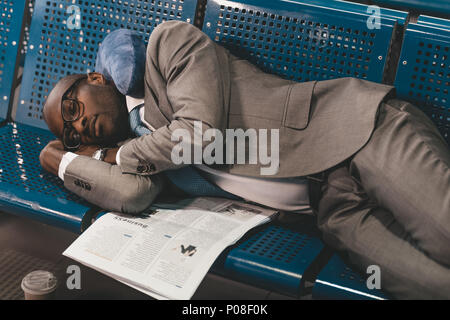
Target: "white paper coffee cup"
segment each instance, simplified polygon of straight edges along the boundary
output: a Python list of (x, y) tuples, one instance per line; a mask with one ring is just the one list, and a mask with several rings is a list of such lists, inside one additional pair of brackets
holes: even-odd
[(25, 300), (50, 300), (54, 298), (55, 291), (57, 286), (57, 278), (51, 272), (42, 270), (37, 270), (28, 274), (24, 277), (22, 281), (21, 286), (24, 292)]

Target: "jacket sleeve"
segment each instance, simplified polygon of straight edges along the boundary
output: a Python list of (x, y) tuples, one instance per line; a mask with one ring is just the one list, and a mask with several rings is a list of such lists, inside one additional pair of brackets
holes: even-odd
[[(202, 121), (202, 132), (210, 128), (215, 128), (222, 131), (226, 128), (229, 96), (229, 78), (228, 55), (225, 49), (218, 46), (208, 36), (192, 25), (178, 21), (167, 21), (160, 25), (152, 32), (147, 50), (146, 77), (154, 77), (160, 79), (157, 83), (166, 85), (159, 88), (151, 88), (157, 91), (166, 90), (168, 100), (173, 110), (173, 115), (170, 124), (159, 128), (151, 134), (134, 139), (123, 146), (120, 155), (120, 166), (123, 173), (131, 173), (147, 175), (182, 166), (173, 163), (171, 158), (172, 148), (181, 141), (171, 141), (172, 133), (177, 129), (185, 129), (190, 135), (193, 144), (194, 128), (194, 121)], [(202, 142), (202, 149), (210, 142)], [(193, 164), (193, 155), (191, 151), (192, 159)]]
[(102, 208), (108, 210), (132, 214), (138, 214), (148, 208), (159, 193), (163, 190), (164, 184), (164, 179), (159, 175), (145, 176), (130, 174), (123, 174), (117, 165), (113, 165), (84, 156), (77, 156), (67, 167), (64, 176), (64, 186), (68, 189), (89, 202)]

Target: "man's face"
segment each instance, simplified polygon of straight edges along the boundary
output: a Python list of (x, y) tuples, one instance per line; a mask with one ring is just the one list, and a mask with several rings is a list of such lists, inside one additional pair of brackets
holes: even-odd
[(79, 145), (87, 145), (110, 146), (126, 138), (129, 130), (128, 123), (128, 116), (125, 104), (125, 99), (117, 90), (113, 84), (105, 80), (102, 75), (96, 74), (91, 74), (86, 78), (81, 78), (76, 81), (67, 89), (59, 90), (58, 85), (54, 90), (51, 97), (44, 108), (44, 117), (51, 131), (57, 136), (62, 139), (66, 147), (75, 147)]

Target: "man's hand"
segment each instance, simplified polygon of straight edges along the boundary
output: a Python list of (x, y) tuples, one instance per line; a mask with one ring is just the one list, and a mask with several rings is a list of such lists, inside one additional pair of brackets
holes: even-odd
[(45, 170), (55, 175), (58, 175), (59, 164), (60, 164), (62, 158), (66, 152), (62, 143), (60, 140), (53, 140), (47, 144), (41, 152), (39, 157), (41, 165)]
[(116, 163), (116, 155), (119, 149), (120, 148), (116, 148), (118, 147), (109, 149), (108, 148), (104, 161), (113, 165), (117, 164)]

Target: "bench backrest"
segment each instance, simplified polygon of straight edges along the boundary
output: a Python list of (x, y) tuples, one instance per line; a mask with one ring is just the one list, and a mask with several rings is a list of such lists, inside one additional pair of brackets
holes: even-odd
[(450, 98), (449, 94), (450, 88), (450, 20), (446, 20), (427, 16), (420, 16), (417, 23), (410, 23), (405, 33), (404, 41), (400, 58), (395, 84), (399, 96), (414, 103), (418, 106), (434, 121), (441, 133), (448, 142), (450, 138)]
[(15, 70), (17, 63), (18, 50), (20, 46), (20, 40), (26, 0), (0, 0), (0, 120), (7, 118), (8, 109), (11, 101)]
[(194, 23), (196, 6), (196, 1), (172, 0), (124, 0), (64, 0), (47, 0), (37, 1), (31, 25), (30, 35), (19, 102), (15, 120), (20, 123), (46, 129), (46, 125), (42, 118), (42, 107), (49, 93), (58, 80), (69, 74), (78, 73), (83, 73), (94, 70), (97, 50), (100, 43), (109, 32), (119, 28), (127, 28), (139, 32), (146, 41), (154, 28), (163, 21), (176, 19)]
[[(244, 0), (238, 1), (208, 0), (203, 29), (212, 39), (230, 49), (234, 54), (248, 59), (267, 71), (295, 81), (323, 80), (344, 77), (355, 77), (382, 83), (392, 40), (397, 25), (405, 22), (407, 14), (394, 10), (381, 10), (379, 21), (373, 19), (373, 15), (368, 6), (353, 3), (337, 1), (311, 0), (282, 1), (278, 0)], [(379, 29), (373, 24), (379, 22)], [(369, 29), (368, 24), (374, 28)]]

